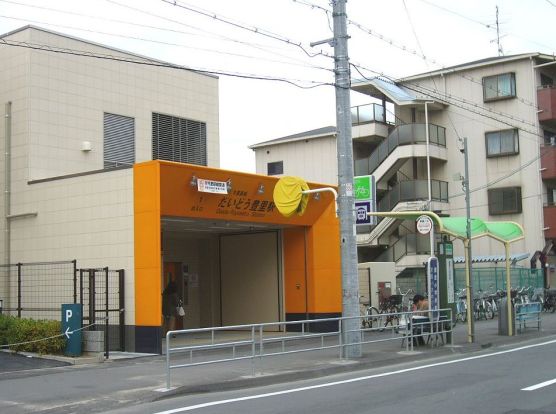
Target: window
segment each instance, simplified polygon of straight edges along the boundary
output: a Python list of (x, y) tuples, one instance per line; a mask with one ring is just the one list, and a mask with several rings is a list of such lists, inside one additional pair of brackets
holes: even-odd
[(484, 101), (498, 100), (503, 99), (511, 98), (516, 96), (516, 90), (515, 73), (506, 73), (498, 75), (483, 78), (483, 91)]
[(134, 118), (108, 113), (104, 113), (104, 147), (103, 152), (105, 169), (126, 165), (130, 166), (134, 164), (135, 160)]
[(508, 187), (506, 188), (500, 188), (488, 190), (488, 194), (489, 214), (491, 215), (514, 214), (522, 213), (521, 194), (521, 187)]
[(519, 148), (518, 129), (507, 129), (509, 130), (504, 130), (489, 132), (485, 134), (486, 141), (487, 157), (493, 157), (510, 155), (519, 153)]
[(549, 87), (553, 86), (553, 81), (552, 77), (549, 76), (542, 73), (540, 74), (541, 86), (544, 87)]
[(202, 122), (156, 113), (152, 113), (152, 159), (157, 159), (185, 163), (201, 165), (207, 166), (206, 128), (206, 124)]
[(267, 164), (267, 175), (278, 175), (283, 174), (283, 161), (279, 161), (277, 162), (271, 162)]

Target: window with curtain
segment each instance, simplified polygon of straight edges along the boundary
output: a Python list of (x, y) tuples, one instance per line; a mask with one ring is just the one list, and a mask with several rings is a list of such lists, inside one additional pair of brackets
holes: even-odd
[(483, 78), (483, 90), (484, 102), (489, 101), (512, 98), (516, 96), (516, 88), (515, 73), (506, 73)]
[(507, 187), (505, 188), (488, 189), (488, 206), (490, 215), (517, 214), (522, 212), (521, 187)]
[(509, 130), (504, 130), (488, 132), (485, 135), (486, 141), (487, 157), (496, 157), (501, 156), (514, 155), (519, 153), (519, 144), (518, 129), (507, 129)]

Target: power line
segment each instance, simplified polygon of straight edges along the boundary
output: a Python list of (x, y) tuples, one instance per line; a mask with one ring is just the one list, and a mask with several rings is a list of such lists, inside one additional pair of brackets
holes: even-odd
[[(147, 58), (143, 60), (126, 58), (112, 55), (108, 55), (84, 51), (54, 47), (50, 45), (38, 44), (8, 40), (4, 38), (0, 38), (0, 43), (9, 46), (18, 47), (49, 52), (85, 57), (137, 64), (147, 66), (161, 67), (210, 75), (216, 75), (239, 78), (283, 82), (302, 89), (312, 89), (321, 86), (334, 86), (333, 83), (318, 82), (310, 80), (303, 80), (262, 76), (254, 74), (249, 74), (229, 72), (199, 68), (188, 67), (157, 61)], [(299, 82), (305, 82), (311, 84), (307, 86), (296, 83)]]
[[(525, 162), (515, 169), (510, 171), (509, 173), (490, 182), (484, 185), (477, 187), (473, 189), (470, 189), (470, 193), (484, 189), (496, 184), (512, 176), (540, 159), (544, 156), (550, 152), (547, 149), (546, 151), (542, 151), (536, 156), (532, 159)], [(526, 132), (538, 137), (544, 139), (544, 137), (536, 133), (524, 130)], [(473, 112), (468, 108), (467, 108), (453, 104), (451, 104), (461, 109)], [(459, 197), (466, 194), (463, 192), (455, 195), (450, 198)], [(360, 71), (358, 67), (352, 64), (355, 68), (360, 74), (362, 76), (366, 78)], [(493, 118), (487, 115), (476, 112), (476, 113), (481, 116), (487, 117), (492, 119)], [(516, 129), (522, 129), (513, 125), (509, 125)], [(411, 90), (416, 90), (411, 88), (404, 84), (404, 86)], [(394, 82), (393, 80), (387, 78), (389, 81)], [(496, 119), (498, 122), (502, 121)]]
[(286, 37), (258, 27), (249, 27), (243, 24), (224, 17), (219, 16), (212, 12), (208, 11), (174, 0), (159, 0), (163, 2), (203, 16), (212, 19), (239, 29), (260, 35), (298, 48), (303, 51), (306, 55), (310, 57), (323, 56), (333, 58), (333, 56), (321, 51), (314, 54), (308, 52), (306, 48), (302, 46), (302, 42), (294, 41)]
[(494, 29), (491, 25), (469, 17), (462, 14), (433, 3), (427, 0), (419, 0), (431, 6), (457, 16), (461, 18), (480, 25), (489, 29)]
[[(424, 61), (442, 67), (439, 70), (445, 71), (446, 73), (455, 74), (455, 75), (472, 82), (483, 86), (483, 82), (468, 75), (461, 74), (457, 68), (451, 68), (444, 65), (434, 59), (429, 58), (425, 54), (407, 46), (399, 43), (383, 35), (352, 20), (348, 19), (348, 23), (354, 26), (365, 33), (382, 41), (390, 45), (391, 46), (420, 58)], [(538, 108), (535, 103), (527, 100), (516, 95), (516, 99), (520, 102), (526, 105), (531, 106), (536, 109)], [(498, 93), (500, 90), (494, 87), (486, 86), (489, 89)]]
[(31, 23), (57, 27), (66, 29), (79, 31), (116, 37), (152, 43), (178, 47), (210, 53), (216, 53), (220, 55), (225, 55), (249, 59), (253, 59), (264, 60), (270, 62), (317, 69), (330, 71), (331, 73), (332, 69), (321, 67), (314, 65), (296, 63), (288, 62), (256, 56), (242, 54), (224, 51), (216, 49), (211, 49), (192, 46), (180, 43), (175, 43), (134, 36), (119, 34), (96, 30), (93, 30), (80, 27), (57, 24), (53, 24), (48, 22), (35, 20), (25, 19), (4, 15), (0, 15), (0, 18), (3, 18)]
[[(14, 1), (6, 0), (0, 0), (2, 2), (35, 9), (98, 20), (144, 28), (176, 34), (192, 36), (203, 36), (211, 38), (244, 45), (261, 51), (279, 56), (292, 61), (300, 62), (297, 66), (320, 69), (330, 71), (331, 69), (309, 64), (299, 59), (269, 50), (269, 46), (264, 47), (258, 44), (245, 42), (235, 39), (213, 33), (196, 26), (165, 17), (114, 1), (106, 0), (111, 3), (128, 9), (167, 21), (204, 33), (203, 35), (196, 33), (144, 24), (96, 16), (59, 9), (26, 4)], [(234, 53), (213, 49), (200, 48), (187, 45), (173, 43), (153, 40), (140, 37), (111, 33), (77, 27), (51, 23), (42, 21), (32, 20), (25, 18), (18, 18), (4, 15), (0, 17), (32, 23), (88, 32), (112, 36), (175, 46), (215, 53), (224, 54), (251, 59), (261, 59), (266, 61), (291, 65), (296, 64), (283, 61)]]
[[(305, 61), (273, 51), (267, 49), (275, 49), (275, 47), (268, 45), (263, 45), (251, 42), (247, 42), (211, 32), (175, 19), (173, 19), (141, 9), (124, 4), (114, 0), (104, 0), (110, 3), (129, 10), (132, 10), (139, 13), (144, 14), (150, 17), (155, 17), (162, 20), (186, 27), (189, 27), (209, 35), (206, 37), (210, 37), (227, 41), (242, 45), (276, 55), (293, 61), (305, 63)], [(320, 67), (314, 66), (316, 68)]]
[[(433, 7), (444, 11), (450, 14), (456, 15), (461, 18), (478, 24), (488, 29), (492, 30), (496, 30), (495, 24), (490, 24), (482, 22), (459, 13), (442, 6), (433, 3), (427, 0), (419, 0)], [(553, 47), (544, 44), (512, 33), (508, 33), (507, 35), (523, 40), (532, 44), (535, 44), (546, 48), (553, 51)]]

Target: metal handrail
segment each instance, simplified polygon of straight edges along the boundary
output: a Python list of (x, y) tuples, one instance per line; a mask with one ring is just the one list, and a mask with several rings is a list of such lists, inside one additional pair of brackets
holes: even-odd
[[(426, 124), (422, 123), (412, 123), (397, 126), (389, 135), (389, 136), (378, 145), (369, 157), (355, 161), (355, 169), (357, 175), (363, 175), (372, 174), (379, 166), (398, 146), (418, 144), (422, 144), (426, 143)], [(430, 144), (446, 147), (446, 137), (445, 128), (434, 124), (429, 123), (429, 140)]]
[[(384, 313), (377, 316), (366, 315), (351, 317), (341, 317), (265, 323), (168, 331), (166, 335), (166, 381), (168, 390), (171, 386), (170, 370), (180, 368), (251, 359), (252, 374), (255, 375), (255, 360), (265, 357), (338, 348), (341, 359), (346, 346), (378, 343), (392, 341), (406, 341), (406, 350), (413, 349), (413, 337), (435, 334), (446, 334), (452, 332), (452, 325), (442, 325), (439, 329), (438, 320), (432, 319), (421, 326), (429, 326), (428, 333), (415, 333), (411, 324), (398, 324), (387, 328), (392, 334), (375, 337), (371, 336), (383, 331), (384, 327), (364, 328), (348, 331), (355, 332), (359, 335), (359, 342), (355, 344), (344, 344), (342, 338), (342, 326), (344, 321), (357, 319), (361, 322), (370, 318), (383, 318), (394, 317), (400, 320), (409, 321), (413, 320), (414, 312), (399, 312), (395, 313)], [(200, 333), (210, 333), (210, 343), (198, 345), (170, 347), (173, 337), (182, 336)], [(236, 341), (215, 342), (215, 332), (244, 329), (249, 338)], [(301, 325), (301, 333), (297, 332), (292, 336), (282, 335), (264, 339), (263, 333), (265, 329), (276, 327), (286, 328), (293, 325)], [(197, 361), (193, 361), (193, 352), (219, 350), (224, 348), (231, 348), (232, 355), (228, 357), (218, 354), (215, 359)], [(323, 323), (337, 323), (337, 329), (326, 332), (306, 332), (306, 326)], [(171, 365), (171, 354), (189, 352), (189, 362)], [(301, 348), (291, 349), (286, 349), (286, 343), (295, 343), (312, 339), (316, 341), (313, 345), (304, 343)], [(282, 349), (265, 351), (265, 347), (273, 343), (282, 344)], [(250, 351), (241, 355), (236, 355), (236, 347), (250, 347)], [(437, 312), (448, 314), (447, 320), (451, 321), (451, 309), (442, 309)], [(337, 338), (337, 342), (325, 344), (325, 338)]]

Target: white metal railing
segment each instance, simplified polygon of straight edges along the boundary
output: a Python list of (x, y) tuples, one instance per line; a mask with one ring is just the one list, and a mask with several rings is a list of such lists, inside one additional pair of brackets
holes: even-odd
[[(404, 312), (373, 314), (354, 317), (342, 317), (295, 321), (263, 323), (170, 331), (166, 334), (166, 369), (167, 389), (171, 387), (171, 370), (195, 366), (251, 359), (252, 375), (255, 375), (255, 361), (267, 357), (338, 348), (339, 352), (338, 357), (342, 358), (346, 346), (373, 344), (384, 342), (397, 342), (401, 340), (407, 351), (413, 350), (414, 342), (420, 338), (434, 341), (435, 346), (441, 341), (451, 342), (452, 324), (452, 309), (443, 309), (423, 317), (422, 312)], [(359, 319), (362, 327), (359, 331), (359, 343), (343, 344), (342, 324), (349, 319)], [(312, 332), (325, 327), (329, 329), (325, 332)], [(172, 355), (181, 360), (173, 362)], [(236, 339), (230, 339), (229, 335), (237, 335)], [(221, 338), (217, 337), (223, 333), (227, 333)], [(344, 332), (345, 335), (356, 331)]]

